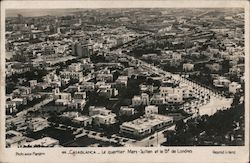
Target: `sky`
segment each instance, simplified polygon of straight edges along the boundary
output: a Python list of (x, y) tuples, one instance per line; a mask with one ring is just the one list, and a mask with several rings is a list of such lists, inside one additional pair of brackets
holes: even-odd
[(6, 11), (6, 17), (15, 17), (19, 14), (20, 14), (26, 17), (31, 17), (50, 15), (54, 15), (59, 16), (66, 15), (70, 13), (78, 11), (82, 11), (84, 9), (17, 9), (19, 10), (15, 9), (9, 9), (7, 10)]

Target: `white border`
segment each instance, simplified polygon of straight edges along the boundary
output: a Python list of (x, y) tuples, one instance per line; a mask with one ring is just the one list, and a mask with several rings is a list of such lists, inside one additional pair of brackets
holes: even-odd
[[(249, 162), (249, 92), (249, 18), (249, 2), (245, 1), (187, 1), (182, 0), (174, 1), (134, 1), (130, 0), (126, 1), (110, 1), (104, 0), (106, 1), (1, 1), (1, 53), (0, 57), (1, 65), (0, 74), (1, 78), (0, 83), (1, 96), (0, 100), (1, 116), (0, 122), (1, 126), (0, 157), (0, 161), (11, 162), (29, 162), (27, 161), (46, 162), (50, 161), (57, 162), (64, 162), (68, 161), (81, 162), (124, 162), (238, 162)], [(43, 148), (21, 149), (5, 148), (5, 84), (5, 38), (5, 9), (40, 9), (44, 8), (48, 9), (59, 8), (232, 8), (236, 8), (238, 7), (245, 8), (245, 64), (246, 85), (245, 86), (246, 93), (245, 102), (245, 146), (233, 147), (159, 147), (162, 149), (191, 149), (194, 154), (156, 154), (152, 155), (148, 154), (140, 155), (127, 154), (127, 155), (93, 155), (89, 154), (87, 155), (62, 155), (61, 152), (65, 149), (68, 151), (72, 149), (82, 150), (91, 149), (98, 151), (105, 149), (113, 150), (118, 149), (126, 149), (120, 147), (104, 148), (49, 148), (45, 149)], [(31, 152), (45, 152), (46, 156), (34, 157), (36, 156), (19, 157), (14, 154), (17, 152)], [(232, 150), (236, 151), (236, 155), (218, 155), (212, 154), (212, 149), (221, 150)], [(148, 147), (146, 148), (136, 147), (135, 147), (129, 149), (156, 149), (156, 147)]]

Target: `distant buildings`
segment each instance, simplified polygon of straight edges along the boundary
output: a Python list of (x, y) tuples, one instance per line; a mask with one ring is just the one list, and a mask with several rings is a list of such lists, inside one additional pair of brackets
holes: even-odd
[(72, 43), (72, 54), (73, 56), (77, 56), (81, 58), (84, 57), (88, 57), (93, 53), (92, 49), (93, 50), (89, 44), (88, 43), (80, 42), (74, 42), (76, 43)]

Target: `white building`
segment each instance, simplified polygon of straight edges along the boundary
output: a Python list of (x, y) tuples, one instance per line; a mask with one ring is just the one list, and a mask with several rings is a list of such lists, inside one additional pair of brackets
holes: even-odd
[(131, 107), (125, 106), (121, 106), (120, 109), (119, 114), (122, 115), (130, 116), (135, 114), (135, 109)]
[(27, 95), (31, 94), (31, 88), (29, 87), (22, 86), (18, 88), (19, 91), (21, 95)]
[(183, 70), (186, 71), (193, 71), (194, 67), (194, 64), (188, 63), (184, 63), (183, 66)]
[(234, 94), (240, 91), (241, 87), (241, 85), (236, 82), (233, 82), (229, 84), (229, 92)]
[(49, 74), (47, 74), (44, 78), (45, 83), (52, 87), (53, 88), (57, 87), (61, 87), (62, 82), (61, 81), (61, 77), (56, 75), (57, 74), (51, 73)]
[(30, 129), (34, 132), (36, 132), (42, 130), (47, 127), (49, 127), (48, 121), (46, 119), (40, 118), (32, 118), (30, 122), (29, 120), (29, 125), (28, 125)]
[(12, 130), (8, 131), (6, 133), (6, 147), (16, 148), (23, 147), (23, 146), (26, 142), (27, 138), (26, 140), (26, 137), (23, 136), (22, 133)]
[(74, 95), (74, 99), (86, 99), (86, 92), (75, 92)]
[(59, 141), (53, 138), (49, 137), (45, 137), (31, 142), (29, 142), (25, 144), (24, 143), (24, 147), (52, 147), (57, 146), (59, 145)]
[(142, 101), (141, 96), (134, 96), (132, 99), (132, 106), (138, 106), (142, 104)]
[(145, 109), (145, 114), (147, 115), (154, 114), (158, 114), (158, 107), (154, 105), (148, 105), (150, 106), (146, 106)]
[(111, 110), (108, 110), (104, 107), (96, 107), (92, 106), (90, 107), (89, 108), (89, 114), (93, 119), (93, 123), (97, 124), (98, 125), (110, 125), (116, 123), (116, 114), (112, 113)]
[(183, 91), (182, 89), (177, 87), (178, 88), (166, 87), (160, 87), (160, 93), (163, 98), (165, 98), (165, 102), (168, 103), (166, 102), (175, 103), (179, 103), (183, 101)]
[(226, 88), (224, 87), (229, 87), (229, 84), (232, 82), (224, 77), (218, 77), (218, 78), (213, 80), (213, 84), (215, 87)]
[(17, 111), (16, 104), (15, 102), (11, 101), (6, 101), (5, 108), (6, 106), (6, 112), (11, 114), (12, 113)]
[(83, 125), (85, 127), (92, 124), (92, 118), (88, 116), (78, 116), (80, 117), (76, 117), (73, 119), (73, 123), (74, 121), (75, 123)]
[(101, 73), (96, 75), (96, 79), (97, 81), (101, 81), (112, 82), (113, 80), (113, 75), (111, 74), (103, 74)]
[(14, 102), (16, 106), (22, 105), (26, 105), (27, 104), (27, 100), (26, 100), (23, 98), (16, 98), (12, 100), (13, 104)]
[(93, 91), (95, 88), (95, 84), (92, 82), (83, 82), (80, 86), (79, 84), (80, 90), (81, 91)]
[(182, 96), (178, 94), (170, 94), (166, 97), (166, 101), (169, 103), (179, 103), (183, 102), (183, 96)]
[(37, 84), (37, 80), (30, 80), (29, 83), (30, 87), (32, 87), (32, 88), (36, 86)]
[(82, 82), (84, 78), (83, 75), (83, 73), (81, 72), (67, 71), (61, 71), (60, 74), (61, 77), (65, 79), (70, 79), (79, 80), (77, 81)]
[(59, 100), (58, 99), (62, 100), (71, 101), (71, 94), (70, 93), (60, 92), (59, 88), (56, 88), (54, 91), (54, 95), (53, 95), (55, 100)]
[(119, 76), (116, 81), (116, 84), (120, 85), (127, 86), (128, 78), (128, 76)]
[(162, 105), (166, 103), (165, 100), (166, 99), (159, 94), (155, 94), (151, 97), (150, 102), (150, 104), (155, 105)]
[(151, 104), (149, 102), (149, 95), (147, 93), (143, 93), (139, 96), (134, 96), (132, 99), (132, 106), (147, 105)]
[(63, 104), (60, 105), (67, 105), (68, 103), (68, 107), (74, 109), (79, 110), (83, 110), (85, 105), (86, 105), (86, 100), (84, 99), (73, 99), (73, 100), (67, 103)]
[(70, 70), (68, 71), (78, 72), (82, 70), (82, 68), (81, 63), (71, 63), (73, 64), (69, 65), (68, 69)]
[(146, 93), (142, 93), (141, 96), (142, 101), (142, 105), (149, 105), (150, 104), (149, 101), (149, 95)]
[(145, 116), (129, 122), (124, 122), (120, 127), (120, 132), (123, 134), (128, 135), (139, 138), (142, 137), (152, 134), (156, 131), (166, 127), (168, 125), (172, 123), (173, 123), (173, 117), (166, 116), (157, 114), (150, 114), (152, 115)]
[(180, 53), (175, 52), (173, 53), (172, 54), (172, 59), (177, 60), (181, 60), (182, 58), (182, 54)]

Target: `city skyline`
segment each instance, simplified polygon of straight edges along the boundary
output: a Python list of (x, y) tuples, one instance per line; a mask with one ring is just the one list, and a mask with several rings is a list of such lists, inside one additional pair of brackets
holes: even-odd
[[(22, 15), (26, 17), (31, 17), (48, 16), (46, 15), (53, 16), (61, 16), (69, 14), (73, 14), (76, 12), (83, 12), (87, 10), (111, 10), (109, 9), (116, 10), (128, 10), (126, 9), (132, 10), (136, 10), (140, 9), (145, 10), (145, 8), (74, 8), (68, 9), (70, 8), (59, 9), (54, 8), (50, 9), (17, 9), (19, 10), (13, 9), (7, 9), (6, 12), (6, 17), (17, 17), (19, 13), (21, 15)], [(233, 12), (241, 10), (241, 12), (245, 12), (243, 8), (180, 8), (177, 10), (199, 10), (216, 10), (220, 11), (221, 10), (225, 10), (229, 12)], [(162, 8), (158, 7), (160, 8), (147, 8), (150, 9), (162, 10), (169, 11), (167, 10), (172, 10), (175, 8)]]

